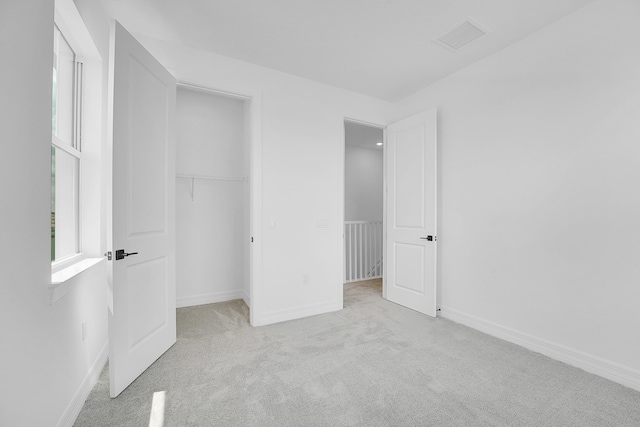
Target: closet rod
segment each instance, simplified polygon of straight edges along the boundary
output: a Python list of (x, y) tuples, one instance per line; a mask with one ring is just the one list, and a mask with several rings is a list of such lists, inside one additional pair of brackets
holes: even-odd
[(216, 176), (211, 176), (192, 174), (191, 175), (185, 174), (176, 174), (176, 178), (197, 179), (209, 180), (228, 181), (235, 181), (244, 182), (246, 178), (242, 177), (238, 177)]

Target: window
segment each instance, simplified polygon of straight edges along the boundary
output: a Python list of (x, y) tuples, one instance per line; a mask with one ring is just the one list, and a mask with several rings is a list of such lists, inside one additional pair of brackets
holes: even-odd
[(51, 282), (47, 284), (50, 304), (54, 303), (79, 285), (87, 282), (79, 275), (99, 264), (105, 259), (102, 255), (106, 249), (102, 227), (103, 219), (103, 202), (101, 194), (103, 140), (102, 142), (102, 59), (89, 32), (72, 0), (56, 0), (53, 34), (51, 129), (51, 191), (50, 195), (51, 215)]
[(52, 82), (52, 128), (51, 163), (51, 261), (58, 261), (80, 253), (79, 216), (80, 205), (79, 200), (81, 149), (82, 87), (82, 64), (58, 27), (54, 27), (54, 56)]

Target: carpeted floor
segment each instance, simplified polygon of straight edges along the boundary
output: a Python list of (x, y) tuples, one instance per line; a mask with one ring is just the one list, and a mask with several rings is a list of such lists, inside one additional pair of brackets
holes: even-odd
[(345, 285), (344, 309), (339, 312), (253, 329), (248, 322), (248, 309), (242, 301), (236, 301), (178, 309), (178, 342), (116, 399), (109, 399), (108, 373), (105, 369), (76, 421), (76, 426), (148, 426), (152, 395), (155, 391), (166, 391), (165, 426), (582, 426), (640, 426), (640, 393), (620, 385), (444, 319), (432, 319), (381, 299), (380, 280)]

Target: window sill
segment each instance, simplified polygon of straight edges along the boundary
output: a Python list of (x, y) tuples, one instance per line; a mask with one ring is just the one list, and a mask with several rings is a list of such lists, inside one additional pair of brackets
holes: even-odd
[(95, 266), (103, 264), (104, 258), (86, 258), (53, 273), (51, 274), (51, 283), (48, 288), (49, 290), (49, 304), (52, 304), (68, 293), (72, 288), (72, 279), (89, 270), (94, 268)]

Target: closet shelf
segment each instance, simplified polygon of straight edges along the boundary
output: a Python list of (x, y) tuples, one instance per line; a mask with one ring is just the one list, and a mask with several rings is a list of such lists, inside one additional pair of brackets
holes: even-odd
[(192, 174), (176, 174), (176, 178), (183, 178), (191, 180), (191, 189), (190, 193), (192, 202), (194, 201), (195, 187), (195, 179), (203, 180), (224, 181), (242, 182), (246, 181), (245, 177), (239, 177), (217, 176), (212, 176)]
[(193, 174), (176, 174), (176, 178), (195, 179), (209, 180), (226, 181), (237, 181), (242, 182), (246, 181), (245, 177), (240, 177), (218, 176), (212, 176)]

